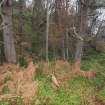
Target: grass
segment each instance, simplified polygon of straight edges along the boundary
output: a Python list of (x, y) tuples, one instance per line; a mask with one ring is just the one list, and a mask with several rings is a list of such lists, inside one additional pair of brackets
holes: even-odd
[(7, 101), (0, 101), (0, 105), (9, 105), (11, 104)]
[(90, 56), (84, 57), (83, 62), (82, 60), (82, 65), (81, 66), (82, 70), (88, 70), (92, 68), (92, 69), (96, 70), (97, 74), (96, 77), (91, 80), (92, 84), (90, 85), (93, 85), (95, 87), (96, 91), (95, 90), (96, 96), (97, 98), (102, 101), (105, 102), (105, 53), (94, 53)]
[[(94, 91), (94, 86), (90, 85), (92, 84), (91, 80), (89, 80), (85, 78), (81, 77), (77, 77), (72, 79), (67, 82), (67, 84), (69, 84), (68, 88), (66, 88), (63, 86), (61, 86), (58, 90), (54, 90), (51, 85), (51, 82), (50, 77), (44, 77), (41, 79), (36, 80), (39, 82), (39, 90), (38, 95), (34, 101), (32, 105), (94, 105), (94, 103), (92, 99), (93, 96), (95, 92)], [(36, 104), (37, 103), (39, 104)]]
[[(104, 65), (105, 59), (105, 54), (103, 53), (94, 53), (90, 55), (92, 56), (87, 56), (83, 57), (82, 63), (81, 65), (81, 69), (84, 70), (89, 70), (91, 69), (96, 70), (97, 74), (95, 78), (88, 79), (83, 77), (77, 76), (79, 77), (75, 77), (65, 83), (68, 85), (65, 89), (65, 87), (63, 84), (58, 90), (54, 90), (52, 87), (51, 80), (51, 76), (49, 75), (47, 76), (42, 73), (43, 65), (39, 64), (39, 68), (37, 70), (37, 77), (36, 75), (35, 79), (38, 83), (39, 84), (37, 96), (34, 97), (30, 105), (95, 105), (94, 100), (95, 95), (98, 99), (103, 101), (104, 103), (105, 101), (105, 67), (105, 63)], [(0, 101), (0, 105), (10, 105), (10, 101)], [(22, 100), (23, 99), (16, 99), (17, 104), (15, 105), (23, 105)], [(3, 91), (4, 93), (8, 93), (8, 89), (6, 87)], [(66, 67), (64, 66), (63, 65), (62, 69), (65, 69), (61, 71), (65, 71)], [(9, 79), (7, 78), (6, 77), (5, 82)]]
[(19, 97), (15, 98), (6, 100), (0, 100), (0, 105), (24, 105), (23, 101), (21, 97)]
[(76, 77), (72, 79), (69, 81), (70, 90), (76, 94), (78, 93), (78, 95), (79, 95), (81, 100), (81, 104), (79, 105), (94, 105), (93, 98), (94, 93), (95, 95), (95, 91), (93, 90), (95, 90), (93, 85), (92, 84), (91, 80), (87, 79), (83, 77)]
[[(105, 59), (105, 54), (103, 53), (100, 54), (96, 53), (94, 55), (94, 53), (90, 56), (84, 57), (82, 61), (81, 68), (83, 70), (89, 70), (91, 69), (96, 70), (97, 74), (95, 78), (89, 79), (88, 79), (81, 77), (76, 77), (69, 80), (67, 84), (69, 84), (68, 88), (66, 89), (65, 87), (61, 86), (58, 91), (56, 91), (52, 88), (50, 78), (47, 77), (43, 77), (39, 79), (39, 93), (37, 98), (37, 102), (41, 103), (37, 105), (41, 105), (73, 105), (95, 105), (94, 100), (94, 98), (96, 95), (99, 99), (104, 101), (105, 99), (105, 85), (103, 88), (103, 85), (105, 81), (105, 63), (104, 65)], [(100, 89), (99, 93), (98, 91), (97, 93), (97, 89)], [(64, 66), (63, 69), (65, 69)], [(35, 105), (37, 104), (32, 104)]]
[(103, 101), (104, 103), (105, 101), (105, 85), (99, 92), (97, 95), (97, 98)]
[(59, 90), (56, 91), (52, 88), (50, 78), (49, 77), (45, 77), (47, 78), (43, 78), (40, 82), (39, 80), (39, 91), (37, 99), (37, 101), (38, 99), (41, 104), (42, 105), (80, 105), (80, 96), (76, 93), (72, 93), (74, 92), (69, 90), (71, 89), (65, 89), (64, 87), (60, 87)]
[(8, 94), (9, 92), (9, 88), (6, 86), (4, 86), (2, 90), (3, 95), (4, 94)]

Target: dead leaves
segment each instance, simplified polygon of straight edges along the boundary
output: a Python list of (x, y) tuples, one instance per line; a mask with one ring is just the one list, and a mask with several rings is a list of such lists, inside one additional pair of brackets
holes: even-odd
[(94, 78), (96, 76), (96, 72), (92, 70), (88, 71), (81, 71), (77, 74), (79, 75), (90, 79), (90, 78)]
[[(26, 68), (20, 68), (19, 66), (15, 65), (9, 65), (5, 64), (4, 66), (0, 67), (0, 89), (1, 91), (4, 86), (8, 86), (10, 93), (7, 95), (3, 95), (0, 91), (1, 96), (0, 97), (1, 100), (1, 97), (6, 98), (8, 96), (12, 98), (12, 97), (17, 96), (21, 96), (24, 100), (25, 105), (28, 105), (33, 96), (36, 95), (38, 90), (38, 83), (34, 81), (33, 80), (34, 76), (35, 76), (38, 69), (37, 70), (37, 65), (34, 65), (32, 61), (30, 61), (28, 67)], [(73, 71), (71, 66), (68, 62), (62, 61), (58, 61), (56, 62), (49, 66), (49, 65), (45, 63), (41, 65), (40, 69), (47, 75), (51, 74), (51, 82), (52, 86), (55, 90), (59, 88), (63, 83), (71, 78), (76, 75), (82, 76), (88, 78), (93, 78), (96, 74), (96, 72), (91, 70), (89, 71), (82, 71), (78, 69), (76, 70), (78, 71)], [(11, 78), (6, 78), (7, 76)], [(68, 87), (65, 85), (64, 83), (65, 87)]]
[[(4, 95), (1, 93), (2, 95), (0, 97), (1, 100), (3, 96), (5, 99), (8, 95), (9, 97), (9, 98), (15, 95), (16, 96), (21, 96), (24, 100), (25, 105), (27, 105), (31, 99), (37, 92), (37, 84), (38, 86), (37, 82), (33, 81), (33, 78), (35, 74), (36, 68), (36, 66), (32, 63), (34, 62), (30, 62), (27, 68), (25, 69), (19, 68), (18, 66), (14, 65), (8, 65), (1, 67), (0, 68), (0, 69), (4, 70), (2, 69), (5, 69), (5, 72), (0, 73), (0, 81), (1, 81), (0, 83), (2, 88), (0, 88), (2, 90), (5, 85), (8, 86), (9, 90), (10, 90), (9, 94)], [(3, 82), (7, 76), (8, 75), (9, 75), (11, 79), (5, 81), (7, 82), (3, 83)]]

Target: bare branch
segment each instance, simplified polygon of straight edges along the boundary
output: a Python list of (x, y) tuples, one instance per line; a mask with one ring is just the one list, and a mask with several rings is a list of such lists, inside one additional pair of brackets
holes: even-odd
[(75, 37), (80, 40), (83, 41), (84, 39), (76, 32), (76, 28), (74, 27), (73, 26), (74, 37)]

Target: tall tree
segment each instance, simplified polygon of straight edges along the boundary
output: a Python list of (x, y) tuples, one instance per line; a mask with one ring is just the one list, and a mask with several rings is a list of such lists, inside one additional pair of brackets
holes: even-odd
[(62, 39), (60, 41), (61, 45), (60, 43), (61, 47), (61, 52), (62, 54), (61, 55), (64, 60), (66, 60), (66, 56), (68, 56), (68, 46), (67, 48), (68, 42), (68, 37), (67, 33), (69, 32), (67, 32), (68, 28), (67, 30), (68, 26), (68, 21), (67, 23), (68, 17), (68, 11), (69, 5), (67, 5), (71, 2), (68, 0), (55, 0), (55, 22), (57, 27), (57, 31), (59, 34), (60, 39)]
[(19, 0), (18, 3), (17, 7), (18, 5), (18, 34), (17, 34), (19, 38), (20, 38), (18, 44), (19, 42), (19, 53), (20, 57), (24, 55), (23, 54), (22, 51), (23, 53), (22, 47), (22, 43), (24, 35), (23, 37), (23, 35), (24, 31), (23, 33), (24, 27), (24, 14), (25, 10), (24, 12), (25, 6), (25, 0)]
[(49, 21), (50, 17), (48, 16), (50, 15), (49, 12), (49, 0), (47, 0), (47, 4), (46, 9), (47, 9), (46, 16), (46, 22), (47, 20), (46, 27), (46, 61), (49, 61), (48, 52), (49, 54), (49, 48), (48, 50), (49, 45), (48, 41), (49, 37), (49, 24), (50, 26)]
[(19, 0), (19, 7), (18, 5), (19, 9), (19, 17), (18, 30), (19, 34), (22, 34), (23, 32), (23, 26), (24, 22), (23, 24), (24, 21), (23, 16), (25, 4), (25, 1), (23, 0)]
[(12, 2), (14, 1), (10, 0), (5, 0), (3, 4), (3, 17), (2, 15), (3, 19), (3, 25), (5, 25), (5, 28), (3, 28), (3, 34), (4, 46), (4, 50), (6, 61), (9, 63), (16, 63), (16, 56), (15, 43), (13, 30), (12, 17)]
[(89, 0), (80, 0), (78, 1), (79, 13), (79, 20), (77, 21), (81, 22), (79, 24), (79, 31), (78, 36), (80, 36), (80, 37), (77, 41), (76, 49), (75, 58), (75, 62), (74, 69), (78, 71), (79, 70), (80, 70), (81, 59), (82, 57), (83, 52), (84, 40), (85, 36), (86, 38), (86, 34), (88, 23), (87, 24), (88, 14), (88, 8)]

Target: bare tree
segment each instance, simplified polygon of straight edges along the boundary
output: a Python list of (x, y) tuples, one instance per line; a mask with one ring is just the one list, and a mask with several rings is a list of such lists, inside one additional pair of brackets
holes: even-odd
[(79, 24), (79, 36), (82, 37), (78, 39), (77, 42), (76, 48), (75, 59), (75, 64), (74, 67), (75, 65), (75, 70), (78, 70), (76, 71), (80, 70), (81, 58), (82, 58), (83, 50), (84, 43), (84, 39), (86, 36), (86, 32), (88, 24), (87, 22), (88, 12), (88, 8), (89, 0), (79, 0), (78, 2), (79, 6), (78, 4), (79, 8), (79, 20), (77, 21), (81, 22)]

